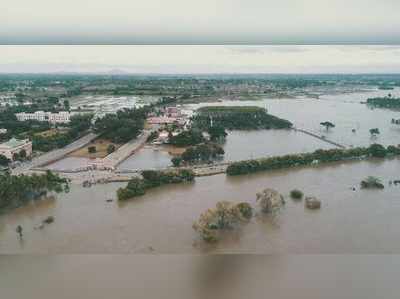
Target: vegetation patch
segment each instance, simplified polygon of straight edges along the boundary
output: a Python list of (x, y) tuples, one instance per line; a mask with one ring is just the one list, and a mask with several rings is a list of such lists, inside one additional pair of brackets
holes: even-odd
[(291, 198), (297, 200), (298, 200), (302, 199), (304, 194), (303, 193), (302, 191), (297, 189), (293, 189), (292, 191), (291, 189), (290, 196)]
[(199, 108), (196, 115), (193, 120), (194, 126), (206, 130), (214, 126), (221, 127), (230, 130), (243, 130), (266, 129), (286, 129), (292, 127), (292, 123), (288, 121), (269, 114), (267, 112), (264, 108), (253, 106), (209, 106), (205, 107)]
[[(113, 152), (121, 146), (120, 144), (115, 144), (108, 140), (103, 138), (98, 138), (93, 141), (86, 146), (71, 153), (69, 156), (75, 157), (94, 158), (103, 158)], [(95, 150), (91, 149), (89, 149), (93, 147), (95, 148)]]
[(227, 169), (227, 175), (238, 175), (251, 173), (255, 172), (286, 168), (304, 165), (310, 165), (316, 162), (319, 163), (323, 163), (356, 159), (371, 157), (377, 157), (381, 158), (390, 155), (400, 155), (400, 147), (396, 146), (389, 146), (386, 148), (379, 144), (374, 144), (369, 147), (360, 147), (348, 149), (334, 149), (324, 150), (320, 149), (311, 153), (293, 154), (275, 157), (241, 161), (230, 164)]
[(149, 170), (141, 172), (143, 178), (134, 178), (130, 180), (125, 188), (118, 188), (117, 193), (118, 200), (126, 200), (137, 196), (144, 195), (147, 189), (148, 189), (168, 184), (173, 184), (186, 182), (190, 182), (194, 181), (195, 176), (191, 170), (183, 169), (168, 171), (157, 171)]
[(217, 203), (215, 208), (209, 209), (201, 214), (199, 218), (193, 225), (193, 229), (198, 232), (204, 241), (209, 242), (214, 242), (218, 241), (221, 237), (222, 232), (226, 230), (231, 230), (237, 227), (242, 223), (249, 221), (253, 215), (252, 208), (249, 204), (244, 202), (237, 204), (227, 201), (221, 201)]
[(210, 162), (214, 160), (223, 156), (225, 152), (221, 145), (214, 143), (206, 143), (187, 148), (181, 155), (177, 157), (173, 157), (171, 160), (174, 166), (179, 166), (183, 163), (192, 164), (197, 163), (201, 163)]
[(68, 192), (69, 188), (68, 181), (47, 170), (46, 174), (40, 175), (32, 174), (34, 175), (21, 175), (17, 176), (6, 174), (0, 176), (0, 208), (12, 207), (16, 207), (36, 199), (46, 196), (48, 192), (54, 192), (59, 193), (64, 192)]
[(103, 138), (111, 141), (114, 143), (125, 143), (135, 138), (142, 132), (147, 114), (151, 108), (149, 107), (142, 107), (144, 108), (132, 109), (126, 109), (120, 110), (115, 114), (106, 114), (103, 118), (97, 119), (94, 125), (94, 131), (99, 134)]
[(387, 96), (383, 97), (379, 97), (371, 98), (367, 99), (367, 105), (378, 108), (391, 108), (396, 109), (400, 108), (400, 98), (395, 98), (390, 94)]
[(205, 138), (204, 138), (201, 130), (193, 129), (189, 129), (191, 130), (184, 131), (174, 136), (171, 134), (169, 138), (169, 143), (176, 146), (180, 147), (191, 146), (199, 144), (205, 141)]
[(360, 184), (361, 188), (366, 189), (384, 189), (384, 186), (379, 178), (372, 176), (368, 176), (366, 179), (362, 180)]
[(35, 134), (31, 136), (32, 142), (33, 150), (38, 151), (47, 152), (55, 149), (64, 147), (85, 134), (91, 126), (92, 115), (77, 115), (71, 117), (70, 122), (67, 126), (67, 129), (62, 130), (58, 130), (52, 134), (49, 135)]

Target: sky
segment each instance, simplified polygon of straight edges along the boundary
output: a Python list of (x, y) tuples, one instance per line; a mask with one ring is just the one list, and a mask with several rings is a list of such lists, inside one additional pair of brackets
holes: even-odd
[(0, 45), (0, 73), (51, 73), (56, 72), (125, 73), (159, 73), (163, 74), (204, 73), (400, 73), (400, 45), (288, 45), (260, 45), (256, 46), (228, 45), (73, 45)]
[(111, 0), (1, 0), (0, 9), (0, 44), (222, 44), (341, 44), (345, 43), (400, 44), (400, 0), (394, 0)]

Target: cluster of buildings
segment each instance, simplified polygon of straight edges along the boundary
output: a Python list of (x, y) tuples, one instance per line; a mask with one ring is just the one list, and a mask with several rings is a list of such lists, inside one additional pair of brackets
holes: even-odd
[[(156, 115), (150, 116), (147, 120), (148, 123), (157, 127), (159, 127), (159, 133), (157, 139), (153, 140), (153, 144), (161, 144), (168, 143), (171, 135), (174, 136), (178, 135), (180, 131), (187, 129), (188, 125), (190, 125), (190, 121), (193, 114), (193, 110), (185, 110), (178, 106), (171, 107), (167, 107), (159, 109), (157, 117)], [(171, 125), (174, 125), (174, 131), (170, 131), (171, 127), (165, 128)]]
[(14, 138), (13, 138), (8, 141), (4, 143), (0, 144), (0, 155), (2, 155), (9, 159), (9, 160), (13, 161), (16, 154), (19, 154), (24, 150), (27, 158), (28, 157), (32, 154), (32, 142), (27, 139), (23, 140), (18, 140)]
[(183, 127), (187, 125), (189, 121), (191, 116), (193, 115), (193, 111), (191, 110), (184, 110), (179, 107), (166, 107), (159, 110), (159, 112), (160, 116), (156, 116), (154, 115), (150, 116), (147, 120), (148, 123), (154, 125), (168, 125), (175, 124), (178, 126)]
[(64, 111), (63, 111), (56, 113), (40, 111), (37, 111), (33, 113), (26, 113), (24, 112), (15, 114), (16, 117), (18, 121), (24, 121), (33, 120), (45, 122), (44, 121), (54, 124), (63, 123), (69, 123), (70, 121), (70, 112)]
[(13, 106), (17, 105), (18, 103), (16, 99), (16, 96), (12, 93), (3, 93), (1, 94), (0, 95), (0, 107)]

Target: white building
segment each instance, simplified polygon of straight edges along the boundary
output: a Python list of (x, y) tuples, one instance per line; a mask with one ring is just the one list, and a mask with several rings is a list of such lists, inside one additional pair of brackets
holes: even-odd
[(33, 113), (26, 113), (24, 112), (15, 114), (16, 117), (18, 121), (36, 120), (37, 121), (46, 121), (53, 124), (58, 123), (66, 123), (70, 122), (70, 112), (64, 111), (56, 113), (40, 111), (37, 111)]
[(4, 143), (0, 144), (0, 154), (3, 155), (9, 159), (12, 160), (15, 153), (19, 153), (23, 150), (25, 150), (26, 154), (27, 157), (31, 155), (32, 153), (32, 141), (31, 143), (28, 139), (22, 140), (18, 140), (14, 138), (13, 138), (8, 141)]
[(7, 129), (1, 128), (0, 129), (0, 136), (2, 134), (6, 134), (7, 133)]

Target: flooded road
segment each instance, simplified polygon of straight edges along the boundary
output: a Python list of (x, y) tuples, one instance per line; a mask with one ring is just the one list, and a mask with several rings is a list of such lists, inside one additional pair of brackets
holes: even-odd
[[(147, 195), (122, 203), (105, 201), (115, 197), (115, 189), (126, 184), (97, 185), (91, 189), (73, 185), (69, 194), (59, 195), (57, 200), (41, 201), (0, 216), (0, 253), (263, 253), (348, 254), (400, 253), (400, 242), (398, 234), (400, 208), (399, 187), (387, 185), (389, 180), (399, 179), (400, 159), (340, 163), (309, 168), (284, 170), (237, 177), (227, 177), (223, 175), (197, 178), (196, 183), (166, 186), (147, 191)], [(191, 228), (192, 224), (204, 210), (214, 206), (219, 200), (246, 201), (255, 206), (255, 193), (267, 187), (275, 188), (287, 198), (287, 205), (277, 218), (261, 215), (257, 207), (257, 216), (240, 230), (229, 234), (216, 245), (205, 245)], [(292, 188), (299, 188), (307, 195), (314, 195), (322, 200), (322, 209), (318, 211), (304, 210), (304, 202), (294, 202), (287, 196)], [(385, 190), (359, 190), (358, 185), (368, 174), (380, 177), (386, 186)], [(55, 216), (55, 222), (40, 229), (33, 228), (49, 215)], [(24, 227), (24, 238), (20, 242), (15, 231), (17, 224)]]

